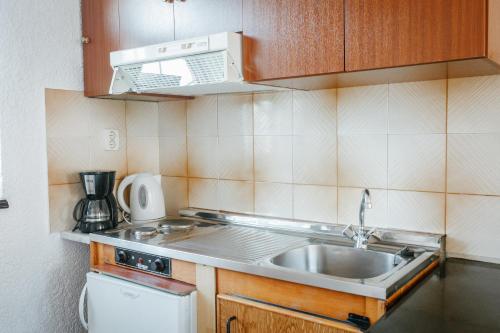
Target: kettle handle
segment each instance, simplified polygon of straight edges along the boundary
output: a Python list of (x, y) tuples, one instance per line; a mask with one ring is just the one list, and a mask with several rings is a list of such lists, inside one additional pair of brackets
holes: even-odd
[(119, 185), (117, 192), (117, 197), (119, 205), (125, 212), (130, 214), (131, 211), (129, 205), (125, 202), (124, 197), (124, 192), (127, 186), (128, 186), (133, 182), (136, 177), (136, 175), (131, 175), (126, 177), (125, 177), (121, 183)]

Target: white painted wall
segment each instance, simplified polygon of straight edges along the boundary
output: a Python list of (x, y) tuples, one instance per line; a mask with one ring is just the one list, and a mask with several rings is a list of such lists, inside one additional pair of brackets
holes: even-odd
[(77, 317), (77, 300), (88, 266), (88, 252), (85, 246), (61, 240), (58, 234), (49, 234), (48, 211), (48, 195), (44, 99), (45, 87), (82, 90), (82, 58), (80, 41), (81, 31), (80, 0), (50, 0), (40, 1), (18, 0), (0, 0), (0, 106), (1, 118), (0, 126), (5, 192), (11, 206), (9, 210), (0, 210), (0, 331), (5, 333), (14, 332), (82, 332)]

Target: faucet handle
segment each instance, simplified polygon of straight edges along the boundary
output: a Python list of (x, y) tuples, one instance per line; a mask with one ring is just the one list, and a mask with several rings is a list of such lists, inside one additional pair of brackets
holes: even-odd
[(357, 233), (354, 228), (352, 224), (344, 228), (344, 230), (342, 232), (343, 235), (352, 240), (357, 236)]

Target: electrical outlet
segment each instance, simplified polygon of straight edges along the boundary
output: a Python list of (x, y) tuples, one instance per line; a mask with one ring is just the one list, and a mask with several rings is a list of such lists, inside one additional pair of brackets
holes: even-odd
[(104, 145), (104, 149), (107, 151), (115, 151), (119, 150), (120, 146), (120, 139), (119, 130), (117, 129), (105, 129), (103, 131)]

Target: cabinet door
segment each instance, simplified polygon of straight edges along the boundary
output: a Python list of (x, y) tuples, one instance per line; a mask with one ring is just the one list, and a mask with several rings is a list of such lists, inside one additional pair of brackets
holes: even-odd
[(254, 81), (339, 72), (344, 71), (344, 13), (343, 0), (304, 0), (300, 1), (278, 0), (243, 0), (244, 67), (244, 75), (246, 80)]
[(322, 333), (337, 333), (360, 332), (359, 330), (346, 324), (321, 318), (306, 314), (293, 311), (232, 296), (222, 295), (217, 296), (218, 332), (245, 333), (265, 333), (276, 332), (299, 333), (307, 332)]
[(120, 49), (134, 48), (154, 44), (166, 42), (174, 40), (174, 27), (173, 4), (160, 0), (119, 0), (120, 36)]
[(242, 29), (242, 0), (184, 0), (182, 1), (176, 1), (174, 9), (175, 15), (175, 39), (178, 40), (201, 36), (221, 32), (240, 32)]
[(118, 6), (118, 0), (82, 0), (82, 30), (83, 36), (86, 40), (83, 46), (84, 66), (84, 89), (85, 96), (92, 97), (108, 95), (109, 88), (112, 76), (112, 71), (109, 60), (109, 53), (119, 49), (119, 29)]
[(486, 0), (346, 0), (346, 40), (346, 71), (354, 71), (368, 69), (400, 66), (481, 57), (486, 56)]

